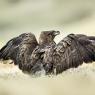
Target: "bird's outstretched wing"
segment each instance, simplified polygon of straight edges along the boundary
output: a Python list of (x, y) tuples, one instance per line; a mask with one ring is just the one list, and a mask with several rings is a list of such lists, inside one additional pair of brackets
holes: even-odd
[[(44, 62), (47, 63), (46, 67), (44, 68), (48, 71), (46, 72), (52, 71), (48, 69), (52, 69), (54, 73), (55, 72), (57, 74), (61, 73), (65, 70), (66, 70), (70, 68), (78, 67), (80, 65), (84, 63), (82, 62), (89, 63), (95, 61), (95, 44), (92, 43), (95, 43), (94, 40), (88, 39), (90, 38), (84, 35), (77, 35), (71, 34), (69, 35), (57, 44), (55, 48), (53, 49), (52, 47), (51, 50), (47, 50), (46, 54), (45, 55)], [(52, 68), (49, 67), (52, 66)]]
[(14, 58), (17, 54), (18, 48), (21, 42), (22, 42), (22, 38), (21, 37), (18, 37), (14, 38), (7, 42), (7, 43), (2, 49), (1, 47), (0, 54), (0, 59), (8, 60), (9, 59), (14, 59)]
[[(19, 61), (21, 56), (19, 56), (23, 54), (21, 54), (23, 50), (24, 53), (29, 52), (29, 49), (31, 53), (33, 50), (38, 44), (35, 37), (32, 33), (24, 33), (22, 34), (19, 36), (14, 38), (9, 41), (8, 42), (2, 49), (1, 47), (0, 54), (0, 59), (6, 60), (11, 59), (14, 61), (14, 64), (19, 64), (17, 62)], [(31, 43), (31, 50), (29, 47)]]

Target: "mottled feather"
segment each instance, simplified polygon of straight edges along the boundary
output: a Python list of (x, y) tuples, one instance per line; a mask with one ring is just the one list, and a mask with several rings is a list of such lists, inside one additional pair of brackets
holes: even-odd
[[(61, 73), (66, 70), (70, 68), (75, 68), (82, 64), (84, 63), (82, 62), (89, 63), (95, 61), (95, 45), (92, 44), (92, 40), (91, 42), (90, 40), (87, 36), (83, 35), (78, 35), (70, 34), (56, 45), (55, 48), (47, 49), (47, 51), (45, 55), (43, 56), (46, 56), (43, 61), (46, 63), (44, 64), (47, 64), (45, 68), (46, 72), (49, 73), (54, 73), (58, 74)], [(49, 67), (52, 66), (52, 68)], [(53, 70), (48, 70), (51, 69)], [(50, 72), (51, 71), (53, 72)]]
[(19, 36), (14, 38), (9, 41), (8, 42), (2, 49), (1, 47), (0, 54), (0, 59), (6, 60), (10, 59), (14, 61), (14, 64), (21, 64), (26, 63), (27, 59), (28, 61), (28, 56), (31, 54), (34, 49), (38, 44), (34, 35), (35, 34), (29, 33), (24, 33)]

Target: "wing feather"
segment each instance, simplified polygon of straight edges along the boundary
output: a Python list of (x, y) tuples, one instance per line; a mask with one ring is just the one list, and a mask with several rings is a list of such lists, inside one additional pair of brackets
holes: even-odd
[[(77, 35), (71, 34), (69, 35), (57, 44), (54, 51), (53, 52), (51, 50), (50, 53), (52, 52), (52, 54), (53, 58), (52, 59), (49, 63), (49, 64), (53, 64), (54, 66), (54, 68), (53, 69), (57, 71), (54, 73), (58, 74), (61, 73), (65, 70), (69, 69), (70, 68), (75, 68), (82, 64), (83, 64), (83, 62), (87, 63), (91, 63), (91, 62), (95, 61), (95, 45), (91, 43), (93, 42), (90, 40), (89, 39), (87, 36), (83, 35)], [(49, 57), (45, 57), (47, 58), (43, 60), (51, 59)], [(49, 67), (44, 67), (47, 68)], [(48, 63), (47, 61), (46, 63)]]
[(14, 38), (7, 42), (7, 43), (0, 51), (0, 59), (6, 60), (10, 59), (14, 61), (14, 64), (19, 64), (17, 63), (21, 61), (19, 60), (23, 60), (20, 62), (24, 61), (23, 63), (25, 62), (26, 63), (25, 61), (29, 59), (28, 58), (27, 56), (29, 55), (30, 57), (30, 52), (31, 54), (34, 49), (38, 44), (38, 43), (34, 35), (35, 34), (29, 33), (24, 33), (20, 35), (19, 36)]
[(9, 41), (8, 42), (0, 51), (0, 59), (2, 59), (6, 60), (12, 57), (13, 57), (13, 54), (14, 56), (16, 52), (14, 51), (17, 50), (19, 44), (21, 43), (22, 39), (18, 37), (17, 37), (15, 38), (14, 38)]

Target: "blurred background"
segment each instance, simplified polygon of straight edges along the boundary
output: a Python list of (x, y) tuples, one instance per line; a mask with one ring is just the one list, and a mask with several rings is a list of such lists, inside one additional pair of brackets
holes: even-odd
[(22, 33), (26, 32), (30, 32), (34, 33), (37, 37), (38, 38), (41, 31), (48, 30), (60, 30), (61, 32), (61, 33), (60, 37), (57, 38), (56, 37), (56, 41), (58, 41), (69, 33), (81, 33), (89, 35), (95, 35), (95, 0), (0, 0), (0, 46), (4, 45), (7, 41), (16, 36)]
[[(38, 39), (40, 32), (46, 30), (58, 30), (62, 33), (57, 37), (56, 38), (56, 42), (60, 41), (62, 38), (71, 33), (80, 33), (88, 35), (95, 35), (95, 0), (0, 0), (0, 48), (9, 40), (14, 37), (19, 35), (19, 34), (27, 32), (31, 32), (35, 34), (37, 38)], [(6, 65), (0, 64), (0, 95), (95, 95), (95, 67), (94, 62), (93, 64), (87, 65), (83, 65), (76, 69), (71, 69), (58, 76), (53, 76), (49, 77), (43, 76), (39, 78), (34, 78), (24, 74), (16, 67), (12, 65)]]

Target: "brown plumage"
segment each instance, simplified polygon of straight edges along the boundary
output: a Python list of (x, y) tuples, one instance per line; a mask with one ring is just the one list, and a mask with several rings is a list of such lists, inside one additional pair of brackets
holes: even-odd
[[(46, 31), (42, 32), (39, 38), (39, 44), (38, 44), (36, 39), (34, 35), (30, 33), (25, 33), (15, 38), (14, 38), (7, 43), (0, 51), (0, 59), (4, 59), (5, 60), (10, 59), (14, 60), (15, 64), (18, 64), (20, 69), (24, 72), (26, 72), (34, 74), (37, 72), (42, 70), (43, 69), (45, 70), (46, 74), (52, 74), (50, 73), (57, 74), (61, 73), (64, 71), (70, 68), (75, 68), (82, 64), (83, 64), (83, 62), (87, 63), (91, 63), (91, 62), (95, 61), (95, 37), (93, 36), (88, 36), (80, 34), (71, 34), (64, 38), (57, 44), (54, 41), (55, 36), (60, 32), (57, 31)], [(56, 35), (54, 35), (55, 33)]]
[[(47, 36), (47, 39), (49, 39), (49, 41), (46, 40), (46, 37), (44, 33), (45, 32), (42, 32), (40, 37), (41, 37), (43, 38), (39, 38), (42, 40), (40, 45), (38, 46), (37, 47), (33, 52), (31, 58), (31, 62), (27, 65), (29, 66), (23, 66), (25, 70), (33, 74), (35, 74), (37, 72), (42, 70), (43, 69), (45, 70), (46, 74), (50, 74), (53, 73), (57, 74), (61, 73), (66, 70), (70, 68), (75, 68), (82, 64), (84, 63), (82, 62), (89, 63), (95, 61), (95, 42), (94, 37), (88, 36), (80, 34), (74, 35), (76, 34), (71, 34), (66, 37), (56, 45), (54, 41), (54, 37), (52, 41), (51, 39), (50, 41), (49, 36)], [(48, 33), (47, 31), (46, 33)], [(44, 36), (42, 36), (43, 34)]]
[(20, 64), (26, 64), (28, 61), (28, 59), (32, 52), (38, 44), (36, 39), (34, 35), (35, 34), (29, 33), (24, 33), (19, 36), (14, 38), (9, 41), (8, 42), (0, 51), (0, 59), (6, 60), (10, 59), (14, 61), (14, 65), (15, 64), (19, 65), (20, 68)]
[(46, 53), (44, 55), (43, 63), (45, 63), (46, 64), (44, 68), (45, 68), (47, 74), (53, 73), (57, 74), (61, 73), (66, 70), (70, 68), (75, 68), (82, 64), (83, 64), (83, 62), (87, 63), (91, 63), (91, 62), (95, 61), (95, 44), (92, 43), (95, 43), (95, 40), (91, 39), (91, 36), (90, 38), (87, 36), (79, 34), (78, 35), (72, 34), (70, 34), (57, 44), (55, 47), (47, 49)]
[(8, 42), (2, 49), (1, 47), (0, 54), (0, 59), (6, 60), (10, 59), (14, 61), (14, 64), (19, 66), (19, 67), (23, 72), (27, 72), (29, 73), (32, 69), (32, 72), (36, 72), (34, 70), (38, 71), (36, 70), (38, 69), (36, 68), (41, 69), (41, 64), (38, 63), (42, 61), (40, 61), (38, 62), (39, 59), (41, 59), (43, 53), (47, 45), (48, 46), (52, 46), (53, 44), (53, 47), (56, 43), (54, 41), (55, 36), (59, 34), (59, 31), (55, 31), (53, 30), (51, 31), (45, 31), (41, 32), (41, 34), (39, 38), (39, 44), (38, 44), (36, 39), (34, 35), (35, 34), (29, 33), (24, 33), (19, 36), (14, 38), (9, 41)]
[(24, 64), (21, 69), (22, 69), (22, 71), (30, 73), (34, 73), (33, 74), (38, 71), (42, 71), (40, 70), (43, 69), (43, 64), (42, 60), (45, 52), (45, 49), (49, 47), (54, 47), (56, 44), (54, 40), (55, 36), (59, 35), (61, 33), (58, 31), (50, 30), (52, 31), (42, 31), (39, 38), (39, 44), (34, 50), (32, 53), (29, 64)]

